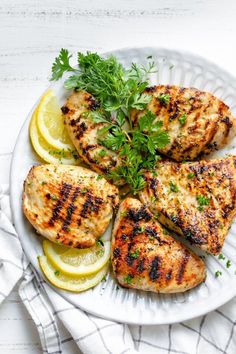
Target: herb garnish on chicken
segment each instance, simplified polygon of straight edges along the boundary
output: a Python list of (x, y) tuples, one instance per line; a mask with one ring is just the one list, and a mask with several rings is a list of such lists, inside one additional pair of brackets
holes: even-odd
[(104, 125), (97, 131), (97, 142), (117, 154), (120, 158), (122, 163), (108, 173), (107, 177), (115, 181), (122, 179), (129, 184), (134, 194), (145, 186), (145, 182), (142, 176), (144, 169), (153, 170), (160, 157), (157, 153), (157, 148), (162, 148), (169, 143), (169, 138), (167, 132), (163, 130), (161, 121), (154, 122), (156, 116), (148, 110), (139, 121), (138, 125), (134, 127), (130, 118), (130, 113), (132, 109), (141, 110), (145, 109), (152, 98), (143, 91), (148, 85), (147, 79), (149, 74), (154, 72), (155, 68), (155, 63), (149, 61), (147, 67), (132, 63), (130, 68), (126, 69), (112, 56), (105, 58), (100, 57), (97, 53), (93, 53), (87, 52), (87, 54), (78, 53), (78, 62), (79, 68), (72, 68), (69, 62), (71, 57), (66, 49), (62, 49), (58, 57), (55, 61), (52, 67), (52, 80), (57, 80), (62, 77), (63, 73), (68, 71), (74, 73), (64, 83), (65, 89), (74, 89), (77, 91), (85, 91), (93, 95), (98, 101), (100, 106), (95, 109), (84, 113), (96, 123)]

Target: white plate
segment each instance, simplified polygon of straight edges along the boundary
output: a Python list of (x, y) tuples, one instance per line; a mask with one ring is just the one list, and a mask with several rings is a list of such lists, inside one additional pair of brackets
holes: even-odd
[[(236, 224), (234, 223), (225, 242), (223, 252), (227, 258), (231, 260), (232, 266), (227, 269), (224, 261), (212, 256), (207, 256), (206, 263), (208, 276), (206, 282), (194, 289), (183, 294), (163, 295), (119, 288), (110, 274), (106, 282), (101, 283), (93, 289), (79, 294), (73, 294), (53, 288), (67, 300), (90, 313), (109, 319), (125, 323), (142, 324), (163, 324), (183, 321), (206, 313), (229, 301), (236, 293), (236, 277), (235, 273), (236, 267)], [(190, 86), (209, 91), (225, 101), (230, 107), (236, 117), (236, 79), (215, 65), (197, 56), (175, 51), (155, 48), (141, 48), (139, 49), (124, 49), (112, 52), (123, 65), (128, 65), (132, 62), (145, 63), (147, 57), (151, 55), (158, 65), (158, 73), (151, 76), (151, 84), (175, 84), (188, 87)], [(14, 222), (25, 252), (37, 271), (41, 273), (37, 261), (37, 256), (42, 253), (41, 241), (23, 215), (21, 205), (22, 185), (28, 171), (33, 164), (37, 164), (38, 160), (32, 150), (28, 135), (28, 127), (33, 108), (28, 116), (18, 137), (14, 152), (11, 169), (11, 204), (14, 216)], [(62, 103), (68, 93), (62, 88), (62, 81), (52, 85)], [(235, 149), (232, 144), (217, 154), (235, 153)], [(222, 270), (222, 276), (215, 278), (215, 270)]]

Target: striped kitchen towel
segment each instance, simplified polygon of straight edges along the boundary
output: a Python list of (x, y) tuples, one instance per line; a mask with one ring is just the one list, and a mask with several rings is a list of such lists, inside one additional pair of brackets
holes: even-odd
[(220, 308), (204, 316), (178, 324), (158, 326), (131, 326), (102, 319), (89, 314), (72, 305), (50, 288), (47, 284), (34, 270), (27, 260), (22, 249), (20, 242), (13, 226), (9, 201), (9, 190), (7, 185), (1, 185), (0, 191), (0, 303), (6, 298), (19, 280), (19, 293), (21, 298), (33, 319), (40, 336), (43, 352), (52, 354), (61, 353), (69, 354), (80, 352), (87, 354), (113, 354), (156, 353), (161, 354), (168, 353), (191, 354), (220, 354), (236, 354), (236, 335), (234, 335), (236, 320), (236, 298)]

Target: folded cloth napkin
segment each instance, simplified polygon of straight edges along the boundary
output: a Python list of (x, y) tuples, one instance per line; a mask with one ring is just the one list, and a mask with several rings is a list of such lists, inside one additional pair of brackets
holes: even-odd
[[(6, 298), (18, 281), (19, 283), (19, 294), (31, 316), (39, 332), (43, 352), (52, 354), (61, 353), (69, 354), (79, 352), (78, 347), (83, 354), (110, 354), (165, 353), (194, 354), (201, 353), (214, 354), (218, 353), (229, 354), (236, 354), (236, 339), (234, 335), (236, 320), (236, 300), (234, 299), (217, 310), (196, 319), (177, 324), (158, 326), (130, 326), (102, 319), (89, 314), (72, 305), (50, 288), (40, 275), (35, 272), (25, 256), (13, 225), (9, 201), (9, 190), (7, 185), (1, 185), (0, 191), (0, 303)], [(77, 349), (75, 343), (78, 345)]]

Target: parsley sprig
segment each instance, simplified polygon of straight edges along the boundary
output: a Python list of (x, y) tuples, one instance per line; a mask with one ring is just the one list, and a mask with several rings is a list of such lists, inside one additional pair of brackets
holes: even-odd
[(118, 180), (122, 178), (129, 184), (134, 194), (135, 194), (146, 185), (143, 177), (143, 170), (150, 170), (154, 169), (156, 164), (160, 159), (160, 157), (157, 153), (157, 149), (164, 147), (169, 141), (168, 133), (162, 130), (162, 122), (160, 121), (155, 122), (156, 116), (150, 111), (148, 111), (139, 119), (138, 126), (129, 131), (125, 131), (120, 127), (110, 128), (111, 132), (100, 140), (103, 145), (113, 150), (116, 150), (122, 160), (122, 164), (110, 173), (108, 176), (114, 180)]
[(116, 119), (117, 115), (129, 116), (129, 112), (133, 108), (140, 110), (144, 109), (151, 99), (150, 95), (143, 93), (144, 89), (148, 86), (147, 78), (149, 74), (155, 72), (155, 63), (149, 61), (147, 67), (133, 63), (129, 69), (125, 69), (117, 60), (113, 55), (107, 58), (103, 58), (96, 53), (87, 52), (86, 54), (79, 52), (77, 57), (78, 69), (71, 67), (70, 62), (71, 56), (67, 49), (61, 49), (59, 56), (55, 60), (52, 67), (52, 80), (58, 80), (66, 72), (73, 72), (72, 76), (65, 80), (64, 85), (66, 89), (84, 90), (95, 96), (99, 101), (108, 120)]
[[(157, 153), (157, 149), (164, 147), (169, 141), (169, 137), (166, 131), (163, 130), (162, 123), (152, 112), (147, 110), (147, 106), (150, 101), (152, 96), (143, 92), (148, 85), (148, 75), (155, 72), (155, 62), (148, 61), (147, 66), (139, 65), (132, 63), (130, 68), (126, 69), (120, 64), (114, 56), (103, 58), (96, 53), (78, 53), (78, 68), (71, 67), (70, 62), (71, 56), (67, 50), (62, 49), (58, 57), (55, 61), (52, 67), (52, 80), (58, 80), (66, 72), (70, 72), (74, 73), (63, 83), (66, 89), (85, 90), (97, 98), (102, 108), (87, 113), (97, 123), (105, 123), (102, 128), (98, 131), (98, 142), (108, 149), (114, 151), (120, 156), (122, 163), (108, 174), (108, 177), (114, 180), (118, 180), (122, 179), (129, 184), (134, 194), (145, 186), (145, 182), (143, 178), (143, 171), (154, 169), (156, 164), (160, 157)], [(145, 110), (143, 115), (139, 119), (137, 126), (133, 126), (130, 116), (131, 109)], [(164, 95), (159, 98), (163, 104), (167, 104), (169, 100), (169, 95)]]

